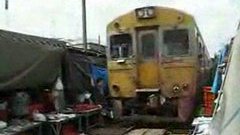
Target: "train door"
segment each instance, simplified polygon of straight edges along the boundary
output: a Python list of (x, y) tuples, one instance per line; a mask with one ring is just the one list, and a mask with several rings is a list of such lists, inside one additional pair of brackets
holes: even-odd
[(158, 46), (159, 41), (158, 34), (158, 30), (156, 29), (144, 30), (146, 29), (142, 30), (138, 30), (137, 33), (137, 79), (138, 84), (137, 85), (138, 89), (155, 89), (159, 87), (159, 76), (158, 72), (159, 68), (158, 58), (159, 50), (159, 44)]

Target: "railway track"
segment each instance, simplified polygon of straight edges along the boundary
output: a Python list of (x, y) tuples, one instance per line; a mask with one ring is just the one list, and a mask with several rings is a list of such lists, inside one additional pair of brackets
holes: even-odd
[(173, 129), (155, 128), (147, 128), (149, 127), (142, 128), (138, 128), (135, 126), (126, 127), (122, 127), (117, 124), (116, 125), (112, 125), (107, 127), (101, 128), (96, 128), (90, 131), (87, 135), (191, 135), (191, 130), (189, 129)]

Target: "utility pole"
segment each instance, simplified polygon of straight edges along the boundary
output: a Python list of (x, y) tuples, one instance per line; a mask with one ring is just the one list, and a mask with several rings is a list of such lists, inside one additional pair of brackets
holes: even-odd
[(100, 46), (101, 44), (101, 38), (99, 34), (98, 36), (98, 40), (99, 50), (97, 51), (101, 52)]
[(99, 34), (98, 37), (98, 45), (101, 45), (101, 38)]
[(5, 10), (8, 10), (9, 6), (9, 4), (8, 0), (5, 0)]
[(83, 38), (83, 42), (85, 53), (87, 50), (87, 30), (86, 26), (87, 28), (86, 15), (86, 1), (84, 0), (82, 0), (82, 25), (83, 35), (82, 33)]

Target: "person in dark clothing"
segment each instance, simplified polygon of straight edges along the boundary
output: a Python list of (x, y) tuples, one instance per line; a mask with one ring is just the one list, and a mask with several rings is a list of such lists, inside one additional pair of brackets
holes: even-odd
[(92, 99), (95, 104), (99, 104), (101, 105), (104, 101), (105, 92), (104, 91), (104, 82), (102, 78), (98, 78), (95, 83), (94, 86), (92, 93)]
[(104, 127), (105, 125), (105, 118), (103, 117), (106, 117), (108, 113), (108, 99), (107, 101), (108, 93), (106, 87), (105, 87), (103, 78), (97, 78), (96, 82), (95, 83), (93, 94), (93, 99), (95, 104), (100, 105), (102, 109), (101, 112), (101, 114), (99, 118), (100, 127)]
[(55, 111), (54, 101), (54, 97), (52, 93), (52, 90), (48, 89), (44, 89), (44, 91), (42, 93), (42, 102), (44, 106), (44, 113), (49, 113)]
[(106, 87), (104, 86), (104, 82), (103, 78), (98, 78), (96, 81), (94, 92), (95, 94), (94, 93), (95, 97), (94, 96), (95, 100), (95, 103), (98, 104), (102, 105), (103, 106), (105, 105), (107, 101), (108, 93)]
[(105, 116), (109, 114), (110, 108), (111, 107), (110, 102), (108, 99), (109, 97), (109, 93), (105, 83), (104, 82), (103, 78), (99, 78), (96, 80), (95, 87), (93, 93), (93, 100), (95, 104), (101, 105), (102, 109), (102, 114), (105, 115)]

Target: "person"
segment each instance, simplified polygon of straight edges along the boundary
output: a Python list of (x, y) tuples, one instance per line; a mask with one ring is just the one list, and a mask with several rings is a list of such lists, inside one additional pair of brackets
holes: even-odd
[[(109, 118), (113, 117), (111, 115), (111, 106), (109, 100), (108, 101), (109, 93), (105, 83), (104, 82), (103, 78), (100, 77), (96, 79), (93, 94), (93, 100), (95, 104), (100, 105), (102, 109), (101, 114), (102, 116), (107, 117), (111, 117)], [(104, 126), (104, 118), (102, 117), (100, 117), (100, 120), (102, 124), (101, 126)]]
[(42, 96), (44, 107), (44, 113), (49, 113), (55, 111), (54, 98), (52, 90), (48, 89), (44, 89), (43, 94), (42, 92)]
[(94, 99), (95, 103), (100, 105), (104, 108), (107, 104), (107, 98), (109, 95), (107, 90), (104, 84), (104, 82), (103, 78), (100, 77), (96, 79), (96, 82), (94, 92), (94, 96), (95, 94)]
[(29, 113), (28, 107), (30, 102), (30, 97), (26, 91), (21, 89), (17, 89), (19, 90), (16, 90), (15, 96), (13, 97), (12, 101), (11, 105), (12, 103), (12, 107), (11, 109), (13, 116), (13, 117), (22, 119), (26, 117)]
[(109, 95), (108, 96), (108, 92), (104, 84), (104, 82), (103, 78), (97, 78), (96, 81), (94, 92), (94, 100), (95, 104), (100, 105), (102, 108), (101, 115), (103, 115), (99, 117), (99, 120), (101, 124), (98, 126), (100, 126), (104, 127), (105, 125), (104, 119), (103, 116), (105, 117), (108, 116), (109, 112), (108, 109), (109, 111), (109, 104), (107, 99)]

